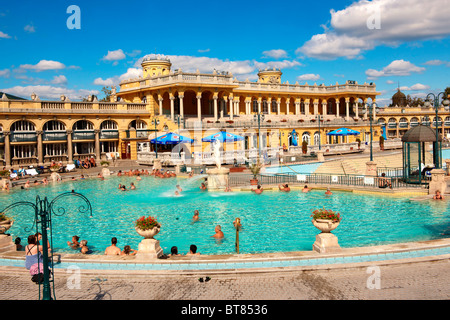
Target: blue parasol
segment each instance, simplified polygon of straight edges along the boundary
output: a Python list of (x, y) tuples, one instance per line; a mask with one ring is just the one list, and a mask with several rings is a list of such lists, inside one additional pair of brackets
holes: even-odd
[(345, 128), (341, 128), (327, 133), (327, 135), (338, 136), (358, 135), (361, 133), (359, 132), (351, 129)]
[(204, 142), (213, 142), (217, 140), (218, 140), (221, 142), (227, 142), (240, 141), (244, 140), (244, 137), (230, 133), (224, 132), (225, 131), (221, 131), (217, 133), (206, 137), (201, 140)]
[(161, 136), (156, 139), (151, 139), (150, 142), (165, 145), (175, 144), (182, 143), (192, 143), (195, 141), (194, 140), (177, 134), (170, 132)]

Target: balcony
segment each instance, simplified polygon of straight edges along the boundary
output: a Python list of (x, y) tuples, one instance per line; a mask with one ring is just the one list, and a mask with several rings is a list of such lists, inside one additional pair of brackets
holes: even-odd
[(405, 129), (406, 128), (407, 130), (408, 126), (408, 123), (406, 122), (400, 122), (399, 124), (399, 128)]
[(43, 141), (66, 141), (67, 139), (67, 135), (66, 131), (54, 132), (56, 131), (49, 131), (45, 132), (44, 130), (43, 137)]
[(391, 129), (396, 129), (397, 127), (397, 123), (388, 123), (388, 128)]
[(118, 130), (102, 130), (100, 133), (100, 139), (119, 139), (119, 134)]
[(10, 138), (10, 142), (36, 142), (37, 140), (37, 136), (36, 132), (25, 132), (21, 133), (17, 132), (11, 132)]
[(74, 131), (72, 134), (72, 140), (95, 140), (95, 132), (92, 130), (88, 130), (90, 131)]

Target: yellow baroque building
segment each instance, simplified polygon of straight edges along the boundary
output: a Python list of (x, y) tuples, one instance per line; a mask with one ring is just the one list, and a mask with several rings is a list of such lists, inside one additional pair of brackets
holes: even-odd
[[(202, 142), (203, 137), (223, 130), (244, 136), (244, 141), (225, 145), (223, 149), (248, 150), (259, 148), (270, 148), (279, 150), (282, 146), (294, 150), (306, 140), (310, 151), (316, 150), (319, 144), (326, 153), (334, 144), (351, 143), (359, 139), (364, 143), (370, 140), (370, 124), (366, 104), (376, 102), (377, 93), (375, 84), (359, 84), (354, 81), (329, 86), (313, 84), (291, 84), (281, 81), (282, 71), (278, 69), (259, 70), (257, 82), (239, 81), (229, 72), (215, 70), (208, 74), (197, 72), (191, 73), (171, 69), (171, 60), (159, 55), (148, 55), (142, 60), (143, 77), (122, 81), (118, 91), (113, 87), (110, 102), (99, 102), (95, 96), (85, 102), (71, 101), (62, 95), (60, 101), (42, 101), (33, 93), (31, 100), (19, 99), (4, 94), (0, 95), (0, 160), (6, 168), (32, 165), (45, 166), (54, 161), (66, 163), (93, 157), (98, 161), (114, 158), (137, 160), (141, 150), (154, 151), (154, 146), (148, 143), (153, 136), (169, 132), (177, 132), (196, 141), (187, 147), (189, 153), (210, 151), (210, 143)], [(373, 115), (374, 140), (378, 140), (385, 124), (388, 138), (398, 138), (409, 128), (423, 122), (427, 115), (433, 121), (434, 109), (395, 107), (382, 109)], [(359, 136), (332, 138), (326, 133), (342, 127), (346, 127), (361, 132)], [(440, 114), (445, 120), (440, 128), (443, 135), (450, 131), (450, 114), (443, 110)], [(171, 148), (158, 146), (159, 152), (169, 151)]]

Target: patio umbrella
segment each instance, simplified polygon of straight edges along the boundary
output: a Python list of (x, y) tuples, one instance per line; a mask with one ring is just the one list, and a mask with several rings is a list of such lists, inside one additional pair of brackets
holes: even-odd
[(151, 139), (150, 142), (164, 145), (168, 145), (182, 143), (192, 143), (195, 141), (194, 140), (177, 134), (170, 132), (161, 136), (156, 139)]
[(217, 133), (206, 137), (201, 140), (204, 142), (213, 142), (217, 140), (223, 143), (223, 142), (227, 142), (240, 141), (244, 140), (244, 137), (230, 133), (224, 132), (225, 131), (221, 131)]
[(340, 136), (357, 135), (361, 134), (360, 133), (360, 132), (350, 129), (346, 128), (342, 128), (335, 130), (328, 133), (327, 134), (327, 135)]

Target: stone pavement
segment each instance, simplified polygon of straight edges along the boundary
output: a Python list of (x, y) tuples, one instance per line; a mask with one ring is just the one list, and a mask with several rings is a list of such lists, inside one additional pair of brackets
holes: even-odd
[[(285, 271), (278, 268), (268, 272), (222, 273), (205, 274), (197, 273), (186, 274), (172, 273), (152, 275), (150, 271), (144, 272), (90, 271), (82, 271), (79, 278), (74, 278), (74, 274), (61, 269), (55, 269), (55, 288), (56, 300), (180, 300), (185, 302), (193, 300), (225, 300), (229, 301), (244, 300), (414, 300), (450, 300), (450, 257), (435, 260), (411, 259), (406, 263), (368, 263), (363, 266), (346, 265), (335, 268), (323, 268), (303, 270), (289, 269)], [(0, 267), (0, 300), (38, 300), (38, 286), (31, 281), (28, 271), (23, 268), (13, 267)], [(379, 283), (374, 276), (374, 269), (368, 269), (369, 265), (379, 269)], [(200, 282), (199, 277), (204, 279), (208, 276), (212, 279), (207, 282)], [(73, 280), (79, 279), (79, 283)]]

